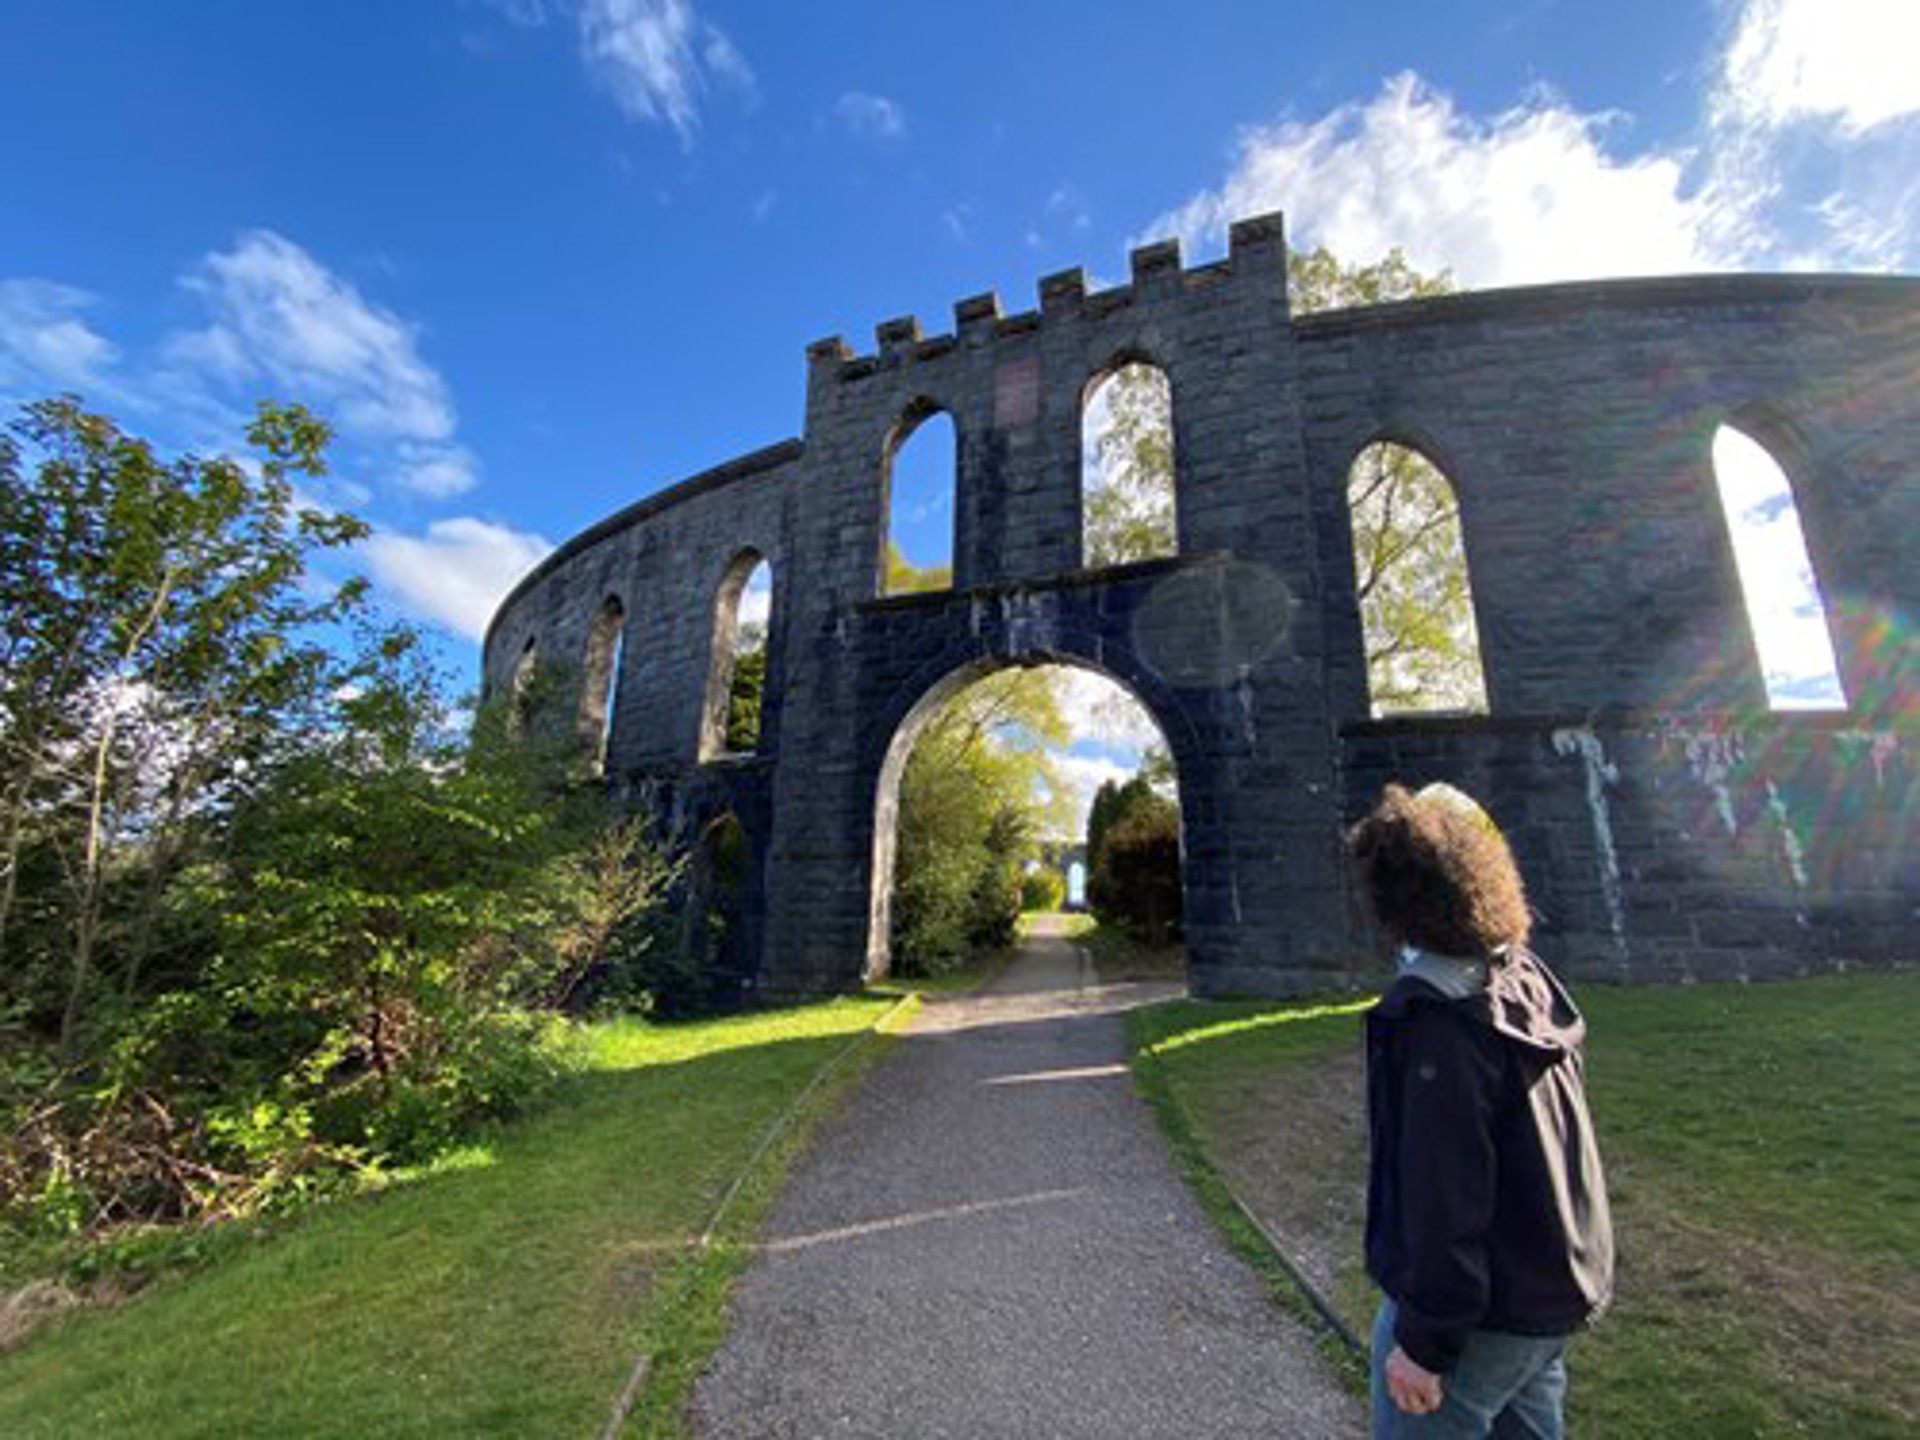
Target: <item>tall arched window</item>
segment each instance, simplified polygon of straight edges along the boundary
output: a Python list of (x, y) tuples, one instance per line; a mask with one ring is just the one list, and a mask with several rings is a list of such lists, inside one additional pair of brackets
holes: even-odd
[(613, 729), (624, 644), (624, 607), (618, 596), (606, 596), (588, 636), (583, 662), (578, 731), (592, 773), (604, 773)]
[(532, 692), (537, 666), (537, 647), (536, 638), (529, 636), (514, 666), (509, 683), (506, 723), (510, 735), (523, 735), (530, 719)]
[(1084, 393), (1082, 411), (1082, 488), (1083, 564), (1100, 567), (1177, 554), (1176, 481), (1171, 385), (1164, 370), (1145, 362), (1129, 362), (1092, 380)]
[(705, 761), (727, 753), (752, 753), (760, 747), (763, 698), (767, 673), (772, 600), (772, 571), (769, 562), (755, 550), (744, 550), (729, 565), (716, 594), (710, 666), (701, 733), (700, 758)]
[(883, 526), (878, 593), (885, 595), (947, 589), (953, 584), (953, 547), (957, 461), (956, 433), (950, 416), (929, 406), (916, 406), (895, 426), (884, 447), (882, 470)]
[(1720, 425), (1712, 442), (1713, 468), (1737, 566), (1754, 646), (1761, 666), (1768, 702), (1771, 709), (1844, 709), (1846, 705), (1825, 608), (1807, 550), (1789, 478), (1766, 447), (1731, 425)]
[(1375, 715), (1421, 711), (1484, 711), (1488, 708), (1466, 556), (1455, 494), (1444, 474), (1416, 449), (1381, 441), (1360, 452), (1348, 475), (1348, 495), (1354, 544), (1356, 587), (1365, 646), (1372, 711)]

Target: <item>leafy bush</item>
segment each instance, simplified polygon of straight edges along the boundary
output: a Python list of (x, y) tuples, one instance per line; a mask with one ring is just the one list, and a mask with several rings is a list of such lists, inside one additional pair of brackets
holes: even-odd
[(1179, 935), (1182, 916), (1179, 809), (1174, 802), (1157, 793), (1146, 779), (1137, 777), (1122, 786), (1102, 785), (1090, 813), (1089, 836), (1090, 872), (1086, 891), (1090, 907), (1102, 921), (1119, 925), (1149, 944), (1160, 944)]
[(561, 679), (555, 671), (454, 737), (441, 684), (412, 633), (370, 624), (357, 581), (325, 595), (304, 576), (307, 557), (365, 533), (356, 520), (296, 508), (289, 472), (319, 473), (326, 428), (302, 411), (264, 408), (253, 432), (259, 463), (158, 459), (144, 443), (66, 401), (35, 406), (0, 445), (0, 624), (10, 659), (0, 678), (0, 1054), (0, 1237), (96, 1236), (127, 1224), (225, 1217), (298, 1202), (375, 1167), (425, 1160), (480, 1121), (527, 1105), (559, 1070), (554, 1011), (622, 990), (643, 1003), (667, 984), (642, 972), (675, 869), (638, 825), (614, 822), (599, 791), (580, 786), (572, 727), (536, 715)]
[(1059, 910), (1064, 905), (1066, 896), (1066, 880), (1058, 871), (1045, 866), (1026, 873), (1021, 882), (1021, 907), (1024, 912), (1050, 912)]

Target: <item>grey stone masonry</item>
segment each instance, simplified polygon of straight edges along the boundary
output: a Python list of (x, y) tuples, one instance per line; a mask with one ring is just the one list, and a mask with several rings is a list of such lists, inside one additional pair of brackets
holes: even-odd
[[(1042, 279), (1037, 311), (1007, 315), (993, 294), (960, 301), (951, 333), (926, 337), (913, 317), (885, 321), (866, 355), (835, 337), (808, 347), (805, 434), (659, 492), (566, 543), (520, 583), (497, 612), (484, 653), (487, 689), (509, 686), (524, 659), (577, 671), (609, 596), (624, 608), (624, 650), (606, 751), (606, 783), (688, 841), (731, 814), (749, 841), (738, 979), (768, 995), (839, 990), (884, 967), (894, 787), (920, 721), (963, 683), (1000, 666), (1060, 662), (1090, 667), (1130, 688), (1167, 735), (1179, 775), (1191, 980), (1200, 993), (1298, 993), (1359, 985), (1377, 959), (1341, 857), (1341, 830), (1389, 780), (1450, 779), (1483, 796), (1521, 851), (1548, 951), (1601, 978), (1759, 976), (1856, 963), (1908, 963), (1920, 904), (1913, 628), (1920, 592), (1920, 280), (1845, 276), (1721, 276), (1577, 284), (1469, 294), (1296, 317), (1289, 312), (1283, 225), (1276, 215), (1234, 225), (1225, 261), (1187, 269), (1172, 242), (1136, 250), (1128, 285), (1092, 291), (1079, 270)], [(1371, 720), (1345, 483), (1356, 454), (1378, 439), (1415, 446), (1443, 470), (1459, 498), (1491, 715)], [(1769, 713), (1709, 452), (1723, 422), (1765, 443), (1789, 475), (1849, 701), (1844, 714)], [(1160, 366), (1172, 390), (1178, 555), (1144, 564), (1089, 570), (1081, 557), (1082, 411), (1092, 383), (1133, 360)], [(890, 453), (902, 435), (935, 411), (952, 417), (956, 455), (953, 589), (881, 597)], [(710, 696), (730, 625), (728, 577), (755, 556), (771, 562), (774, 590), (762, 741), (751, 757), (716, 751)]]

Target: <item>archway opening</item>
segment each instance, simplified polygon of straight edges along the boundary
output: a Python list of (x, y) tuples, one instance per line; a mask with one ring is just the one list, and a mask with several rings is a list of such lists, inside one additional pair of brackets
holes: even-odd
[(588, 769), (595, 775), (606, 773), (616, 715), (621, 664), (624, 658), (624, 605), (616, 595), (608, 595), (604, 599), (590, 631), (583, 658), (578, 730)]
[(745, 972), (747, 908), (746, 900), (754, 859), (751, 838), (737, 817), (729, 810), (705, 827), (695, 857), (693, 884), (698, 903), (694, 906), (700, 931), (697, 954), (701, 970), (721, 985), (734, 985)]
[(1063, 913), (1074, 870), (1099, 935), (1089, 944), (1105, 979), (1184, 979), (1182, 828), (1176, 767), (1164, 732), (1137, 696), (1101, 671), (1066, 662), (1019, 667), (984, 664), (963, 668), (932, 687), (897, 728), (877, 780), (867, 977), (940, 975), (1002, 952), (1024, 931), (1071, 933), (1087, 929), (1086, 920)]
[(512, 671), (508, 689), (506, 721), (509, 735), (524, 736), (530, 723), (537, 666), (537, 639), (530, 636), (526, 641)]
[(1383, 440), (1361, 450), (1349, 471), (1347, 491), (1354, 551), (1356, 589), (1367, 668), (1371, 710), (1374, 715), (1426, 712), (1485, 713), (1488, 704), (1463, 533), (1454, 488), (1440, 469), (1418, 450)]
[(1130, 361), (1095, 378), (1085, 389), (1082, 408), (1082, 565), (1097, 568), (1174, 555), (1178, 552), (1172, 387), (1164, 369), (1143, 361)]
[(745, 550), (732, 561), (716, 592), (710, 662), (701, 733), (700, 756), (704, 762), (727, 754), (752, 754), (761, 749), (772, 601), (772, 567), (757, 551)]
[(915, 407), (897, 424), (885, 443), (882, 464), (882, 525), (878, 591), (881, 596), (950, 589), (953, 584), (957, 442), (953, 421), (947, 413), (930, 407)]
[(1731, 425), (1720, 425), (1714, 435), (1711, 454), (1717, 489), (1728, 528), (1748, 621), (1771, 710), (1844, 710), (1847, 703), (1837, 664), (1827, 612), (1805, 542), (1790, 478), (1766, 446)]

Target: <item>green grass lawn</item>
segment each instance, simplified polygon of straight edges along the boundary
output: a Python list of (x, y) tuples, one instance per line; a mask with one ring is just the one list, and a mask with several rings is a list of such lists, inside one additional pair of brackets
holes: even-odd
[(0, 1360), (0, 1433), (9, 1437), (285, 1435), (313, 1436), (586, 1435), (599, 1433), (641, 1352), (653, 1361), (629, 1434), (675, 1434), (680, 1400), (721, 1334), (724, 1293), (804, 1131), (884, 1048), (868, 1043), (836, 1069), (730, 1207), (720, 1243), (698, 1252), (692, 1244), (766, 1132), (817, 1072), (876, 1022), (890, 1002), (870, 997), (680, 1026), (621, 1021), (594, 1030), (591, 1065), (547, 1108), (416, 1180), (316, 1210), (258, 1242), (227, 1243), (205, 1271), (161, 1283), (113, 1310), (70, 1312)]
[[(1575, 1348), (1571, 1419), (1575, 1434), (1612, 1437), (1910, 1436), (1920, 1416), (1920, 1050), (1911, 1038), (1920, 976), (1903, 972), (1752, 986), (1584, 987), (1578, 995), (1590, 1018), (1590, 1094), (1609, 1170), (1621, 1258), (1616, 1308)], [(1358, 1265), (1364, 1162), (1359, 1017), (1346, 1007), (1184, 1002), (1136, 1014), (1134, 1033), (1143, 1087), (1188, 1130), (1206, 1168), (1226, 1178), (1362, 1335), (1372, 1302)]]

